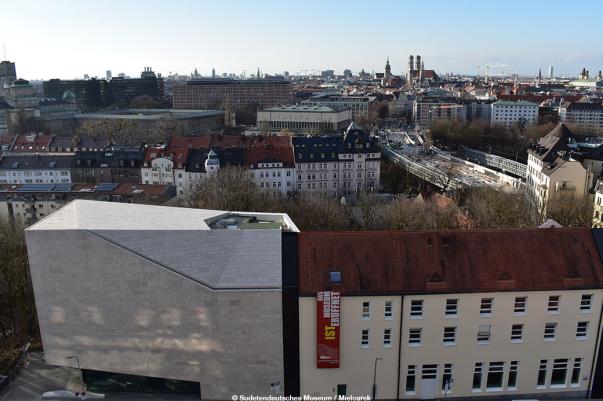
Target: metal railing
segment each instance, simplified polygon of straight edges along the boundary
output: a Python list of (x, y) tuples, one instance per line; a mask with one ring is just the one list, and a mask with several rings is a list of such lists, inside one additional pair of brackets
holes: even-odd
[(446, 173), (435, 167), (431, 168), (416, 162), (409, 158), (397, 152), (386, 146), (383, 146), (383, 155), (389, 160), (395, 163), (410, 173), (425, 181), (429, 182), (438, 187), (445, 190), (454, 190), (466, 186), (463, 182), (453, 177), (448, 177)]
[(521, 178), (525, 178), (527, 174), (527, 165), (519, 162), (481, 151), (464, 146), (462, 146), (462, 151), (466, 159), (473, 162), (489, 167), (495, 168), (505, 173), (510, 173)]

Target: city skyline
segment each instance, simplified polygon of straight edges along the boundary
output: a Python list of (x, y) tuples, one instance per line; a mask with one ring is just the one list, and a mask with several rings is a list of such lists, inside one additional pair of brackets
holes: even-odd
[[(253, 74), (259, 69), (264, 73), (282, 73), (287, 70), (292, 74), (329, 69), (339, 73), (348, 68), (357, 73), (364, 68), (366, 72), (382, 71), (388, 56), (395, 75), (405, 73), (409, 54), (422, 55), (426, 67), (445, 73), (479, 74), (485, 65), (507, 65), (492, 71), (507, 74), (537, 75), (539, 69), (547, 77), (549, 65), (554, 65), (556, 75), (577, 75), (584, 66), (593, 75), (603, 67), (603, 55), (591, 52), (599, 28), (588, 24), (579, 25), (581, 41), (576, 41), (575, 35), (562, 34), (550, 27), (564, 26), (563, 31), (577, 31), (566, 22), (572, 18), (572, 10), (560, 12), (562, 2), (549, 1), (545, 8), (538, 2), (506, 1), (502, 11), (500, 2), (489, 2), (476, 7), (474, 2), (460, 0), (449, 10), (446, 2), (440, 2), (440, 12), (425, 13), (420, 2), (382, 2), (369, 8), (360, 2), (306, 3), (304, 7), (267, 1), (256, 3), (234, 2), (227, 10), (220, 4), (180, 0), (168, 4), (158, 1), (119, 3), (110, 0), (101, 4), (85, 1), (75, 3), (63, 0), (47, 4), (33, 0), (6, 4), (4, 9), (11, 17), (0, 26), (0, 44), (6, 46), (6, 59), (17, 62), (18, 76), (28, 79), (72, 78), (86, 75), (104, 77), (106, 70), (137, 77), (146, 65), (165, 76), (171, 73), (190, 74), (196, 67), (201, 75), (210, 75), (213, 67), (217, 73)], [(587, 8), (595, 15), (603, 9), (603, 4), (587, 0), (579, 12)], [(518, 8), (522, 12), (506, 12)]]

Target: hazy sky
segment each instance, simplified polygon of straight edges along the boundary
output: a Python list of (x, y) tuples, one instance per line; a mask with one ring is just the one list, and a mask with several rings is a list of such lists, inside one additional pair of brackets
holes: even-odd
[(409, 54), (421, 54), (427, 69), (436, 69), (439, 73), (454, 72), (477, 73), (477, 66), (504, 64), (510, 66), (496, 70), (524, 74), (536, 74), (540, 67), (546, 76), (550, 64), (558, 74), (576, 74), (584, 66), (593, 73), (603, 68), (603, 27), (598, 19), (603, 13), (603, 0), (583, 0), (577, 3), (560, 0), (484, 0), (312, 1), (278, 1), (124, 0), (1, 0), (0, 45), (5, 45), (8, 59), (16, 62), (18, 76), (28, 79), (81, 77), (85, 74), (103, 76), (106, 70), (138, 76), (144, 66), (151, 66), (156, 72), (189, 74), (196, 66), (201, 74), (209, 74), (214, 66), (217, 72), (254, 72), (281, 73), (286, 70), (293, 74), (303, 70), (333, 69), (338, 73), (346, 68), (382, 71), (388, 55), (395, 74), (406, 70)]

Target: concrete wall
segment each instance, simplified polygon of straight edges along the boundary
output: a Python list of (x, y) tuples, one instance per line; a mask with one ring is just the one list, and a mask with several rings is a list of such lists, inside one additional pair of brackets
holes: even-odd
[(231, 399), (232, 394), (270, 394), (270, 383), (283, 380), (282, 307), (280, 290), (215, 291), (86, 231), (72, 230), (51, 231), (29, 230), (26, 235), (33, 284), (46, 361), (51, 365), (74, 366), (67, 356), (78, 355), (82, 368), (201, 382), (202, 399)]

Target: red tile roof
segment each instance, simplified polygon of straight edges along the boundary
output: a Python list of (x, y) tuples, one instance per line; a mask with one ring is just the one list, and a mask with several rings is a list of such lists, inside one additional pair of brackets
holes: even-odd
[[(184, 150), (193, 149), (222, 149), (236, 147), (245, 147), (245, 164), (257, 166), (257, 163), (267, 160), (277, 160), (283, 162), (284, 167), (294, 167), (294, 160), (292, 140), (290, 135), (270, 136), (257, 135), (253, 136), (231, 135), (207, 135), (196, 137), (181, 137), (175, 136), (171, 138), (169, 145), (165, 151), (167, 153), (172, 152), (175, 157)], [(148, 149), (145, 153), (145, 161), (151, 161), (151, 153)], [(185, 161), (188, 154), (188, 150), (183, 156)]]
[[(391, 293), (404, 294), (432, 292), (437, 293), (455, 293), (470, 292), (559, 290), (575, 288), (603, 288), (603, 267), (590, 229), (576, 229), (562, 229), (422, 231), (344, 232), (308, 232), (299, 234), (299, 263), (300, 295), (313, 296), (318, 290), (339, 289), (345, 295)], [(329, 271), (341, 271), (343, 284), (330, 284)]]
[(29, 134), (27, 135), (19, 135), (16, 139), (12, 149), (10, 149), (14, 152), (33, 152), (48, 151), (50, 142), (51, 142), (53, 137), (52, 135), (38, 134)]

